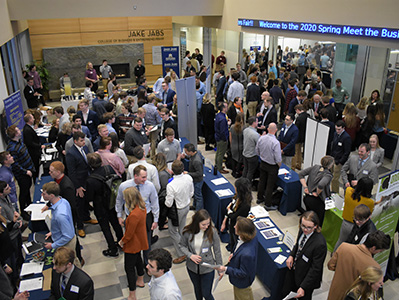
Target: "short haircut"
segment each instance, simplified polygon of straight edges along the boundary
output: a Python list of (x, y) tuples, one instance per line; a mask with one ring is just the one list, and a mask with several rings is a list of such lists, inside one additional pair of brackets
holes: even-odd
[(225, 75), (225, 74), (224, 70), (220, 70), (219, 73), (219, 74), (224, 75)]
[(79, 102), (79, 106), (80, 104), (84, 104), (88, 106), (89, 106), (89, 100), (85, 99), (81, 99)]
[(174, 130), (172, 128), (168, 128), (166, 129), (164, 134), (166, 135), (164, 136), (172, 136), (173, 135), (174, 137), (175, 133)]
[(168, 272), (172, 266), (172, 257), (170, 253), (170, 252), (162, 248), (158, 248), (160, 249), (155, 249), (150, 251), (148, 255), (148, 260), (155, 261), (156, 261), (157, 265), (157, 271), (162, 270), (164, 270), (164, 273)]
[(108, 121), (114, 119), (112, 118), (116, 118), (115, 117), (114, 113), (110, 112), (106, 112), (108, 113), (104, 113), (103, 116), (103, 120), (107, 123)]
[(252, 125), (253, 123), (257, 121), (257, 118), (254, 116), (250, 116), (252, 117), (249, 117), (247, 121), (248, 123), (248, 124)]
[(190, 152), (195, 152), (196, 150), (195, 146), (191, 143), (188, 143), (184, 145), (184, 149), (185, 149)]
[(328, 118), (329, 114), (327, 109), (323, 108), (322, 110), (321, 108), (320, 114), (323, 119)]
[(136, 158), (140, 160), (144, 157), (145, 153), (143, 147), (141, 146), (137, 146), (133, 148), (133, 154)]
[(297, 80), (293, 79), (288, 82), (290, 86), (294, 87), (296, 83), (296, 81)]
[(52, 194), (57, 197), (60, 193), (60, 188), (58, 184), (54, 181), (50, 181), (52, 182), (45, 183), (42, 188), (43, 191), (46, 191), (47, 194)]
[(108, 146), (110, 144), (112, 144), (112, 140), (111, 137), (107, 136), (108, 137), (101, 137), (100, 142), (100, 149), (105, 149), (107, 145)]
[(365, 220), (369, 217), (371, 216), (371, 212), (369, 207), (364, 204), (359, 204), (361, 205), (356, 206), (354, 210), (354, 218), (358, 220)]
[(164, 82), (169, 84), (171, 81), (171, 77), (170, 76), (166, 76), (164, 79)]
[(182, 161), (177, 159), (172, 163), (172, 170), (174, 174), (175, 175), (179, 175), (183, 173), (184, 169), (184, 165)]
[(82, 125), (78, 124), (73, 123), (72, 125), (71, 123), (71, 129), (74, 129), (81, 130), (81, 126)]
[(218, 105), (218, 110), (221, 111), (222, 111), (225, 105), (225, 102), (220, 102)]
[(74, 133), (73, 136), (73, 140), (76, 141), (80, 139), (81, 138), (85, 139), (85, 134), (83, 132), (79, 131), (78, 131)]
[(279, 80), (278, 79), (274, 79), (273, 82), (274, 85), (278, 86), (279, 84)]
[(101, 156), (97, 153), (88, 153), (87, 156), (88, 165), (93, 169), (97, 169), (97, 168), (101, 167), (102, 163), (102, 161)]
[(340, 127), (341, 127), (345, 128), (346, 126), (345, 122), (342, 120), (338, 120), (335, 125), (335, 126)]
[(331, 99), (327, 96), (323, 96), (322, 98), (321, 96), (321, 100), (323, 104), (329, 104), (330, 100)]
[(75, 252), (71, 249), (64, 246), (60, 247), (55, 251), (53, 259), (54, 265), (59, 266), (65, 266), (69, 263), (73, 264), (73, 263), (75, 259)]
[(72, 117), (72, 121), (74, 122), (78, 119), (83, 120), (82, 116), (77, 114), (76, 114)]
[(234, 80), (237, 81), (239, 79), (240, 75), (238, 72), (236, 72), (231, 75)]
[(303, 90), (302, 90), (298, 92), (298, 96), (305, 97), (307, 96), (307, 93)]
[(17, 129), (17, 125), (14, 124), (14, 125), (9, 126), (6, 131), (7, 136), (11, 139), (13, 139), (16, 135)]
[(256, 235), (256, 231), (255, 226), (252, 221), (246, 218), (239, 216), (237, 219), (236, 224), (237, 232), (240, 237), (240, 238), (244, 243), (247, 242), (251, 241)]
[(87, 80), (85, 83), (86, 88), (87, 87), (90, 87), (93, 83), (91, 81)]
[(255, 83), (257, 81), (257, 77), (255, 75), (250, 78), (250, 79), (252, 83)]
[(153, 102), (156, 98), (155, 94), (153, 93), (151, 93), (151, 94), (147, 96), (147, 100), (149, 104), (150, 103)]
[(145, 108), (141, 107), (139, 109), (138, 107), (137, 114), (146, 114), (146, 112)]
[(141, 117), (135, 117), (134, 119), (134, 123), (142, 123), (143, 121)]
[(133, 171), (133, 174), (137, 176), (139, 175), (141, 171), (147, 171), (147, 168), (146, 167), (142, 165), (139, 165), (135, 167)]
[(23, 119), (25, 123), (30, 122), (28, 121), (32, 118), (30, 116), (34, 117), (32, 116), (34, 115), (32, 115), (28, 113), (29, 114), (25, 114), (23, 118)]
[(62, 114), (63, 115), (64, 114), (64, 110), (62, 106), (58, 106), (53, 109), (55, 113), (56, 111), (58, 114)]
[(337, 78), (335, 82), (338, 83), (342, 83), (342, 80), (338, 78), (338, 80)]
[(166, 113), (164, 114), (169, 115), (170, 111), (168, 108), (165, 107), (161, 109), (161, 112)]
[(289, 116), (291, 120), (294, 121), (295, 121), (295, 115), (293, 114), (287, 114), (288, 118)]
[(8, 151), (4, 151), (0, 153), (0, 164), (3, 164), (4, 162), (7, 158), (7, 157), (10, 153)]
[(369, 151), (370, 153), (371, 148), (369, 144), (370, 143), (364, 143), (360, 144), (359, 148), (364, 147), (368, 153)]
[(99, 90), (96, 92), (96, 96), (101, 99), (104, 99), (105, 95), (105, 94), (103, 90)]
[(378, 250), (385, 249), (389, 249), (391, 241), (391, 240), (390, 236), (379, 230), (378, 230), (374, 232), (373, 232), (368, 235), (364, 244), (366, 247), (370, 249), (370, 248), (375, 247), (377, 251)]
[(323, 157), (322, 156), (321, 162), (321, 166), (324, 168), (328, 168), (334, 164), (334, 158), (331, 156), (327, 155)]
[(6, 184), (8, 183), (4, 181), (0, 181), (0, 193), (3, 193), (5, 188), (6, 188), (8, 184)]
[(97, 126), (97, 130), (98, 132), (102, 130), (103, 129), (107, 128), (108, 127), (104, 124), (100, 124)]
[(295, 105), (294, 109), (297, 110), (304, 111), (304, 106), (302, 104), (298, 104), (296, 105)]
[(141, 85), (145, 83), (146, 82), (146, 78), (144, 77), (140, 77), (139, 81), (139, 85)]
[(51, 167), (52, 167), (58, 171), (62, 173), (64, 173), (65, 169), (65, 165), (60, 161), (55, 161), (51, 163), (50, 166)]

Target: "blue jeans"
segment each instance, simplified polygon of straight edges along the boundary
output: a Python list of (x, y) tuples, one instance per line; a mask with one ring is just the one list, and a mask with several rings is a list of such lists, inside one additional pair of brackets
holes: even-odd
[(214, 277), (214, 271), (209, 272), (211, 273), (199, 274), (195, 273), (189, 270), (188, 269), (188, 273), (191, 280), (194, 286), (195, 296), (196, 296), (196, 300), (201, 300), (204, 298), (207, 300), (214, 300), (214, 298), (212, 295), (212, 288)]
[(194, 206), (196, 211), (197, 211), (204, 208), (202, 192), (203, 179), (199, 182), (193, 182), (194, 186)]

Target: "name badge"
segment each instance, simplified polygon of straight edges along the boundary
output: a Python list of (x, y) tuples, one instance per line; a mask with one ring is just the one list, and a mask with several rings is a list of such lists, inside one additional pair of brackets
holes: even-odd
[(71, 285), (70, 291), (74, 293), (79, 293), (79, 287), (74, 285)]
[(93, 121), (91, 120), (89, 120), (88, 123), (89, 124), (93, 123)]
[(344, 91), (342, 88), (341, 90), (342, 94)]
[(342, 146), (342, 142), (338, 142), (338, 146)]
[(354, 238), (355, 242), (356, 241), (358, 240), (358, 236), (356, 235)]
[(281, 132), (283, 132), (285, 128), (283, 128), (282, 127)]
[(169, 151), (169, 148), (168, 147), (163, 150), (165, 151)]
[(209, 248), (202, 248), (202, 253), (207, 253), (209, 250)]
[(368, 175), (369, 171), (368, 173), (368, 170), (363, 170), (363, 172), (361, 172), (365, 175)]
[(144, 135), (145, 134), (142, 130), (141, 134)]
[(302, 259), (306, 262), (308, 262), (309, 259), (304, 255), (302, 255)]

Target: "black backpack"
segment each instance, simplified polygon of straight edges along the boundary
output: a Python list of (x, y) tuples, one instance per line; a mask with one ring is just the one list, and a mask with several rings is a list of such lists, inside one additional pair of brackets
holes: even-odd
[(116, 199), (118, 192), (119, 187), (122, 182), (122, 180), (117, 174), (113, 174), (111, 173), (109, 168), (111, 168), (110, 166), (106, 166), (105, 170), (107, 175), (103, 176), (102, 176), (98, 174), (91, 174), (90, 176), (95, 179), (99, 180), (104, 183), (104, 199), (109, 199), (109, 208), (110, 210), (114, 208), (116, 203)]

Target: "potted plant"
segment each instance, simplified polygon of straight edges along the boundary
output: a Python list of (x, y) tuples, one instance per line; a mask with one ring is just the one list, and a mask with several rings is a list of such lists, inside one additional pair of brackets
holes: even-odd
[(49, 85), (50, 75), (48, 70), (47, 67), (50, 64), (44, 61), (42, 61), (39, 65), (36, 61), (32, 61), (34, 62), (26, 66), (28, 69), (29, 71), (30, 66), (35, 65), (36, 65), (36, 71), (38, 72), (42, 83), (43, 89), (42, 89), (44, 100), (49, 100)]

